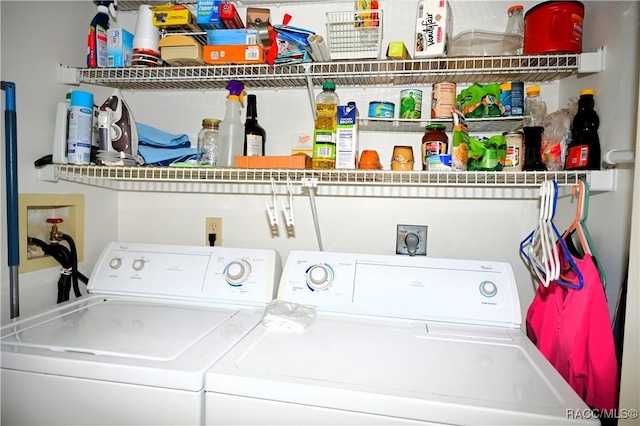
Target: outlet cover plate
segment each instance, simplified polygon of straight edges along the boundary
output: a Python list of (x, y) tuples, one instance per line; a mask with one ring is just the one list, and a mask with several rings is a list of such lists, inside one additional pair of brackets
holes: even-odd
[(396, 254), (410, 255), (406, 242), (406, 237), (411, 234), (415, 234), (418, 238), (418, 242), (414, 256), (415, 255), (426, 256), (427, 226), (417, 225), (397, 225)]

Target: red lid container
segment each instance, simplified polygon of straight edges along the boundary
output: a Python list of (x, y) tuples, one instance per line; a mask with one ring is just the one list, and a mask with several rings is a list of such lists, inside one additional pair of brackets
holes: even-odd
[(525, 13), (524, 22), (524, 39), (523, 54), (530, 55), (552, 53), (582, 53), (582, 45), (584, 6), (580, 1), (546, 1), (535, 6)]

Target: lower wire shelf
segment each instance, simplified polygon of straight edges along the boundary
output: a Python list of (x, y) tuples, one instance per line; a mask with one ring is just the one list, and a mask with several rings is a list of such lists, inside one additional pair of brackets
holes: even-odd
[(353, 170), (270, 169), (206, 168), (145, 167), (128, 167), (55, 164), (53, 168), (53, 174), (41, 180), (59, 180), (90, 184), (101, 181), (136, 182), (182, 182), (215, 184), (216, 183), (243, 183), (260, 184), (264, 183), (301, 182), (305, 180), (311, 180), (319, 185), (325, 184), (340, 185), (409, 186), (472, 186), (536, 187), (546, 180), (554, 180), (561, 186), (573, 185), (580, 179), (585, 179), (589, 172), (585, 171), (500, 172), (470, 172)]

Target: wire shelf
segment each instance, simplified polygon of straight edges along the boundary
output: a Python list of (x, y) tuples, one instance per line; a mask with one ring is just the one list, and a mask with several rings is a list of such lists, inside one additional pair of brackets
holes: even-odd
[(577, 73), (580, 63), (580, 54), (554, 54), (550, 55), (433, 58), (418, 60), (367, 60), (308, 63), (277, 66), (273, 67), (265, 64), (255, 65), (228, 65), (177, 67), (75, 68), (76, 82), (135, 90), (191, 89), (195, 90), (224, 88), (230, 79), (243, 80), (253, 88), (304, 88), (310, 83), (319, 87), (328, 79), (343, 87), (378, 86), (407, 86), (426, 85), (446, 81), (459, 83), (509, 81), (543, 82), (563, 78)]
[(274, 182), (301, 182), (305, 180), (312, 179), (320, 185), (391, 186), (446, 186), (491, 187), (495, 186), (512, 187), (536, 187), (546, 180), (554, 180), (561, 186), (572, 185), (586, 176), (586, 172), (549, 171), (543, 172), (446, 172), (363, 170), (310, 170), (214, 168), (126, 167), (90, 166), (55, 164), (55, 177), (60, 180), (92, 184), (96, 184), (100, 181), (143, 182), (185, 182), (209, 184), (214, 183), (232, 183), (257, 184)]

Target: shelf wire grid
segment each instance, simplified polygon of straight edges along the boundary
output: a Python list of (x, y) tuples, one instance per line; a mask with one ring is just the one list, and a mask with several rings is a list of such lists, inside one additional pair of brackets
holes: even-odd
[(368, 186), (445, 186), (490, 187), (500, 186), (509, 187), (536, 187), (546, 180), (554, 180), (561, 186), (574, 185), (578, 180), (586, 178), (586, 172), (570, 171), (522, 172), (450, 172), (363, 170), (313, 170), (212, 168), (134, 167), (91, 166), (55, 164), (56, 177), (61, 180), (76, 182), (86, 182), (92, 180), (139, 182), (180, 182), (203, 183), (237, 183), (260, 184), (275, 182), (300, 182), (311, 178), (319, 184)]
[(211, 89), (224, 88), (230, 79), (238, 79), (249, 83), (252, 88), (306, 88), (310, 81), (317, 87), (329, 79), (341, 87), (415, 85), (423, 85), (446, 81), (460, 83), (475, 81), (482, 83), (508, 81), (544, 82), (566, 77), (578, 72), (580, 56), (576, 54), (554, 54), (554, 55), (439, 58), (394, 61), (386, 60), (362, 60), (293, 64), (272, 67), (266, 64), (254, 65), (232, 65), (169, 67), (89, 68), (76, 68), (78, 82), (127, 89), (147, 90), (174, 89)]

